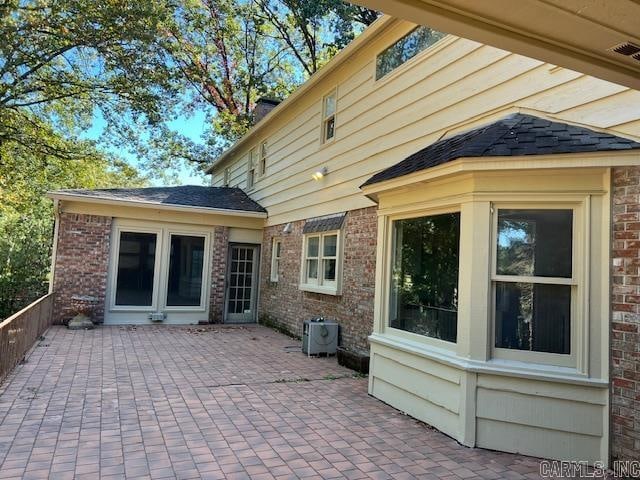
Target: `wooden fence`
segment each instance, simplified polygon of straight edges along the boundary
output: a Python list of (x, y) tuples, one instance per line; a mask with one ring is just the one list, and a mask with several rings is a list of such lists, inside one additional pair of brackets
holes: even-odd
[(0, 323), (0, 381), (2, 381), (23, 358), (26, 353), (47, 328), (52, 324), (52, 316), (54, 294), (47, 294)]

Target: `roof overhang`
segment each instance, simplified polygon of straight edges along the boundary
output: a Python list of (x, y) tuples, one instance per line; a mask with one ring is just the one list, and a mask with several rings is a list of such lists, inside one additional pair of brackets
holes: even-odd
[(630, 41), (640, 47), (640, 3), (634, 0), (599, 1), (587, 0), (488, 0), (481, 1), (455, 0), (351, 0), (355, 3), (401, 18), (439, 30), (574, 70), (635, 89), (640, 91), (640, 55), (623, 55), (610, 50), (616, 46)]
[(378, 203), (378, 195), (383, 193), (397, 190), (420, 184), (426, 183), (455, 175), (476, 172), (500, 171), (538, 170), (547, 169), (554, 170), (576, 168), (607, 168), (621, 166), (632, 166), (640, 164), (640, 150), (627, 150), (625, 151), (562, 154), (544, 155), (512, 156), (477, 157), (463, 157), (444, 164), (385, 181), (361, 187), (364, 194), (373, 201)]
[(59, 192), (49, 192), (46, 197), (60, 201), (67, 201), (84, 203), (131, 207), (178, 212), (199, 213), (204, 214), (226, 216), (254, 218), (267, 218), (267, 213), (215, 208), (191, 206), (172, 204), (167, 204), (137, 200), (130, 200), (96, 197)]

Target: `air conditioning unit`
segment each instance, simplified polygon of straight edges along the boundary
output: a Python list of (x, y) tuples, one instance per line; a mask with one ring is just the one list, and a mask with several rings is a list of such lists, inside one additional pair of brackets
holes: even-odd
[(302, 351), (309, 356), (322, 354), (331, 355), (336, 354), (338, 340), (339, 326), (336, 322), (328, 321), (321, 317), (314, 319), (303, 321)]

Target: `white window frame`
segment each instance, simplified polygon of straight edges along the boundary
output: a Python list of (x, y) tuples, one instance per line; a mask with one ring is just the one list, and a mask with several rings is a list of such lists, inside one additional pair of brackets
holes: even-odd
[[(158, 309), (158, 303), (159, 291), (161, 284), (161, 269), (163, 258), (164, 245), (163, 244), (165, 235), (163, 229), (159, 227), (149, 227), (137, 225), (119, 224), (114, 228), (114, 242), (112, 242), (112, 247), (110, 267), (111, 272), (110, 276), (110, 299), (108, 307), (110, 311), (141, 312), (154, 311)], [(151, 305), (120, 305), (116, 304), (117, 279), (119, 266), (121, 237), (122, 233), (147, 233), (156, 235), (156, 241), (154, 263), (154, 274)]]
[(254, 188), (256, 180), (256, 158), (255, 160), (256, 153), (256, 149), (252, 148), (248, 153), (247, 168), (247, 180), (246, 182), (247, 190), (250, 190)]
[[(341, 295), (342, 259), (342, 230), (333, 230), (331, 231), (317, 232), (305, 234), (303, 238), (303, 247), (302, 251), (299, 289), (305, 291), (334, 295)], [(324, 260), (332, 260), (335, 259), (336, 265), (336, 270), (335, 280), (329, 281), (324, 279)], [(336, 256), (324, 256), (324, 238), (330, 236), (336, 236)], [(311, 238), (318, 238), (318, 257), (308, 257), (308, 243)], [(312, 260), (316, 259), (318, 263), (317, 272), (317, 279), (308, 279), (308, 265), (307, 260)]]
[[(322, 97), (322, 114), (321, 137), (321, 144), (326, 144), (331, 142), (335, 140), (336, 135), (337, 119), (338, 99), (337, 94), (337, 88), (335, 88)], [(332, 114), (327, 114), (327, 108), (326, 110), (327, 100), (330, 96), (334, 98), (334, 110)], [(329, 138), (327, 138), (328, 127), (327, 127), (330, 120), (333, 120), (333, 135)]]
[[(579, 363), (584, 347), (582, 340), (584, 329), (589, 327), (585, 315), (583, 297), (584, 293), (583, 266), (588, 264), (589, 259), (584, 257), (582, 243), (585, 237), (582, 205), (578, 203), (570, 203), (558, 201), (550, 203), (492, 203), (491, 209), (492, 219), (492, 229), (490, 250), (492, 257), (490, 261), (491, 283), (490, 287), (491, 297), (489, 305), (489, 323), (491, 355), (494, 359), (582, 369)], [(496, 282), (526, 283), (560, 285), (567, 285), (571, 287), (570, 342), (570, 354), (562, 354), (501, 348), (495, 346), (496, 323)], [(531, 276), (497, 275), (498, 217), (498, 212), (505, 209), (516, 210), (573, 210), (572, 238), (572, 278)]]
[[(210, 299), (206, 296), (209, 289), (208, 284), (211, 245), (210, 233), (206, 232), (182, 228), (165, 228), (164, 237), (165, 246), (164, 270), (162, 276), (162, 289), (163, 295), (162, 310), (170, 312), (201, 312), (206, 311), (207, 305)], [(184, 236), (199, 237), (204, 239), (204, 244), (203, 267), (201, 282), (200, 305), (184, 306), (177, 305), (171, 306), (167, 305), (167, 294), (169, 278), (170, 262), (171, 237), (174, 236)]]
[[(396, 247), (395, 238), (394, 222), (401, 220), (405, 220), (426, 217), (436, 216), (444, 214), (457, 213), (460, 215), (460, 227), (462, 231), (462, 213), (460, 205), (450, 205), (452, 206), (438, 207), (412, 212), (393, 214), (387, 217), (386, 237), (385, 240), (387, 245), (384, 260), (384, 267), (386, 274), (384, 289), (383, 330), (394, 336), (451, 352), (455, 352), (458, 347), (458, 343), (460, 340), (460, 312), (458, 311), (457, 327), (458, 331), (458, 338), (456, 342), (450, 342), (445, 340), (395, 328), (390, 325), (390, 313), (392, 305), (391, 294), (392, 277), (394, 253)], [(458, 268), (458, 286), (461, 282), (461, 266), (459, 263)], [(460, 242), (462, 242), (462, 236), (460, 233)]]
[[(270, 278), (271, 282), (277, 283), (279, 280), (279, 269), (282, 252), (282, 239), (278, 238), (273, 238), (272, 243), (271, 266)], [(278, 250), (278, 246), (280, 247)]]
[[(204, 312), (208, 310), (209, 300), (207, 294), (209, 290), (211, 237), (210, 232), (201, 228), (190, 228), (186, 226), (175, 226), (171, 224), (163, 224), (159, 226), (148, 226), (147, 222), (120, 221), (114, 228), (114, 241), (111, 247), (111, 259), (109, 269), (109, 303), (107, 307), (110, 312), (146, 312), (160, 310), (170, 312)], [(116, 305), (116, 300), (117, 277), (121, 236), (122, 232), (143, 233), (151, 233), (156, 235), (156, 247), (154, 263), (154, 274), (152, 300), (152, 305), (144, 306)], [(167, 295), (171, 239), (172, 235), (178, 235), (200, 237), (204, 238), (204, 249), (200, 304), (195, 306), (167, 306)]]
[(259, 176), (262, 177), (266, 175), (267, 161), (267, 142), (263, 141), (260, 145), (259, 168)]

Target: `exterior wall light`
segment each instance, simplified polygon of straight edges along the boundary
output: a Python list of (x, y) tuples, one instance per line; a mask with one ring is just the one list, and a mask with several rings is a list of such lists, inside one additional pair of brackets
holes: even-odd
[(327, 167), (323, 167), (321, 168), (312, 174), (312, 178), (316, 181), (318, 181), (322, 179), (328, 172), (328, 171)]

